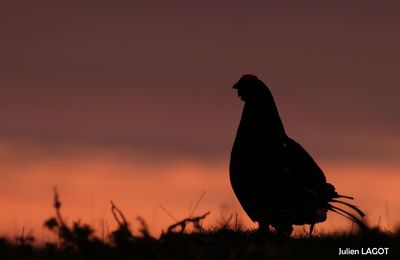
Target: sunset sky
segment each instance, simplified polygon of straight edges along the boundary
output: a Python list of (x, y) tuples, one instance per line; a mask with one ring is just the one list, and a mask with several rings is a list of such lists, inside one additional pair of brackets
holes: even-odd
[[(109, 209), (111, 199), (125, 212), (133, 227), (137, 227), (136, 216), (144, 216), (155, 235), (174, 221), (158, 205), (164, 206), (176, 219), (187, 217), (200, 195), (206, 192), (194, 214), (213, 211), (205, 223), (212, 226), (220, 217), (238, 211), (245, 224), (250, 221), (242, 211), (229, 185), (228, 168), (230, 152), (243, 105), (232, 87), (243, 73), (255, 74), (268, 85), (274, 96), (287, 133), (308, 150), (340, 192), (357, 197), (355, 203), (367, 212), (369, 223), (390, 229), (400, 222), (400, 119), (400, 33), (400, 3), (396, 1), (355, 0), (351, 1), (210, 1), (109, 1), (96, 1), (2, 1), (0, 12), (0, 235), (12, 235), (21, 232), (23, 225), (44, 240), (48, 235), (42, 228), (42, 222), (53, 214), (52, 203), (53, 186), (57, 186), (63, 203), (62, 211), (70, 223), (78, 218), (97, 227), (102, 219), (110, 222), (110, 228), (116, 226)], [(343, 228), (347, 222), (333, 216), (321, 227), (331, 230)]]

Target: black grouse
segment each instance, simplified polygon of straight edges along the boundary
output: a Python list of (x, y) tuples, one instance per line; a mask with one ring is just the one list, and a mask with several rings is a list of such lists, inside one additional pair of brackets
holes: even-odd
[(338, 213), (362, 226), (363, 224), (353, 213), (331, 204), (338, 203), (348, 207), (364, 217), (363, 212), (353, 205), (347, 202), (339, 200), (340, 198), (351, 199), (351, 197), (339, 195), (332, 184), (326, 182), (324, 173), (306, 150), (294, 140), (287, 136), (272, 95), (267, 86), (254, 75), (243, 75), (233, 88), (238, 90), (238, 95), (245, 102), (242, 115), (233, 146), (230, 162), (230, 180), (234, 191), (241, 205), (252, 221), (257, 222), (260, 230), (269, 230), (270, 225), (280, 234), (290, 235), (293, 229), (291, 225), (299, 225), (310, 224), (310, 235), (315, 224), (326, 220), (328, 210)]

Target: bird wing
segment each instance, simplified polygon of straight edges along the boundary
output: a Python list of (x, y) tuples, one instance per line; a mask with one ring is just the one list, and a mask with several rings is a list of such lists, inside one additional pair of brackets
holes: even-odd
[[(350, 209), (355, 211), (359, 216), (363, 217), (364, 213), (356, 206), (347, 202), (339, 200), (342, 198), (347, 199), (352, 199), (352, 197), (344, 196), (337, 193), (334, 186), (331, 184), (326, 182), (325, 176), (323, 172), (311, 156), (300, 144), (289, 138), (284, 148), (284, 156), (287, 164), (291, 171), (289, 171), (293, 177), (293, 180), (297, 182), (298, 187), (308, 199), (307, 200), (311, 202), (310, 206), (314, 205), (318, 209), (323, 209), (330, 210), (347, 218), (356, 222), (362, 228), (364, 225), (361, 220), (354, 214), (346, 209), (343, 209), (331, 204), (333, 203), (337, 203), (343, 206), (346, 206)], [(317, 220), (315, 213), (302, 220), (296, 220), (301, 223), (315, 223), (323, 221), (325, 219)], [(298, 197), (302, 197), (300, 193)]]
[(283, 151), (285, 167), (287, 167), (293, 180), (305, 188), (309, 188), (313, 189), (321, 186), (326, 183), (326, 179), (324, 173), (308, 152), (299, 144), (289, 137), (283, 145)]

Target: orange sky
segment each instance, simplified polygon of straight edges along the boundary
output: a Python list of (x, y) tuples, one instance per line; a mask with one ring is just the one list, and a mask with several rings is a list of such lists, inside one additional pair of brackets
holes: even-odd
[[(98, 1), (94, 4), (83, 1), (58, 2), (44, 0), (40, 1), (6, 1), (0, 10), (0, 221), (0, 234), (17, 234), (25, 225), (43, 239), (47, 236), (40, 226), (52, 213), (52, 186), (57, 185), (63, 204), (63, 212), (69, 221), (79, 218), (96, 226), (102, 218), (113, 224), (109, 202), (112, 198), (124, 211), (135, 227), (135, 216), (140, 215), (147, 219), (154, 235), (173, 222), (159, 207), (160, 203), (179, 219), (187, 216), (189, 205), (207, 191), (196, 213), (212, 210), (212, 214), (206, 221), (207, 226), (214, 224), (222, 212), (241, 211), (231, 191), (228, 176), (228, 160), (243, 105), (231, 87), (243, 73), (254, 73), (267, 84), (273, 94), (287, 134), (306, 148), (325, 171), (328, 179), (343, 193), (355, 196), (359, 205), (368, 213), (371, 224), (379, 224), (390, 229), (399, 221), (399, 192), (395, 184), (399, 184), (400, 132), (400, 94), (398, 69), (400, 65), (400, 35), (398, 31), (400, 5), (399, 1), (333, 1), (327, 3), (316, 0), (295, 1), (182, 1)], [(341, 218), (332, 218), (320, 228), (331, 230), (345, 227)]]
[[(52, 187), (57, 185), (62, 203), (62, 212), (69, 223), (78, 219), (90, 224), (100, 231), (102, 220), (106, 220), (112, 230), (116, 225), (110, 211), (110, 200), (114, 201), (123, 211), (132, 224), (133, 230), (137, 228), (136, 216), (141, 216), (147, 221), (153, 234), (157, 235), (174, 222), (158, 205), (163, 205), (177, 220), (188, 217), (190, 205), (195, 203), (201, 194), (206, 192), (195, 213), (200, 214), (210, 210), (212, 214), (203, 222), (207, 226), (215, 225), (220, 218), (236, 211), (247, 227), (254, 227), (239, 205), (230, 187), (228, 176), (228, 163), (223, 161), (209, 165), (187, 160), (157, 165), (145, 164), (141, 161), (136, 161), (133, 155), (131, 160), (123, 160), (116, 154), (105, 153), (92, 151), (91, 155), (64, 159), (48, 157), (44, 160), (27, 163), (18, 167), (10, 167), (2, 166), (2, 171), (8, 173), (0, 185), (0, 202), (4, 210), (0, 216), (1, 234), (18, 234), (24, 225), (26, 229), (32, 229), (34, 234), (41, 240), (49, 239), (50, 233), (42, 228), (43, 221), (55, 214), (52, 205)], [(321, 165), (327, 175), (328, 181), (332, 182), (340, 193), (356, 197), (355, 204), (360, 206), (367, 214), (369, 223), (391, 230), (399, 224), (400, 202), (397, 187), (400, 180), (398, 173), (400, 165), (361, 164), (331, 164), (322, 162)], [(336, 231), (348, 228), (350, 223), (339, 216), (331, 215), (326, 223), (317, 226), (319, 230)]]

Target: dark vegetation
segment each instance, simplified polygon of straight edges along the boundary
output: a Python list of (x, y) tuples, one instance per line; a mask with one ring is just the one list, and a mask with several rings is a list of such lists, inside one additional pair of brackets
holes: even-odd
[[(24, 232), (13, 241), (5, 238), (0, 238), (0, 260), (29, 259), (72, 259), (76, 260), (85, 259), (187, 259), (191, 260), (202, 259), (358, 259), (400, 259), (400, 230), (393, 233), (374, 228), (356, 232), (335, 234), (317, 234), (310, 237), (306, 235), (292, 238), (280, 236), (272, 232), (265, 233), (254, 230), (244, 230), (238, 221), (232, 221), (232, 217), (220, 223), (214, 228), (205, 230), (202, 226), (202, 220), (206, 218), (209, 212), (196, 217), (190, 217), (177, 222), (169, 227), (158, 239), (150, 235), (146, 222), (138, 217), (138, 222), (140, 226), (138, 234), (133, 234), (123, 212), (111, 201), (111, 209), (118, 226), (116, 230), (110, 233), (107, 242), (95, 235), (94, 229), (88, 225), (76, 221), (70, 226), (65, 222), (61, 213), (61, 204), (57, 193), (55, 190), (54, 200), (55, 216), (47, 220), (43, 225), (58, 236), (57, 242), (49, 243), (39, 246), (33, 246), (34, 237)], [(389, 252), (388, 256), (376, 255), (354, 255), (338, 256), (339, 248), (359, 249), (360, 248), (389, 247)]]

